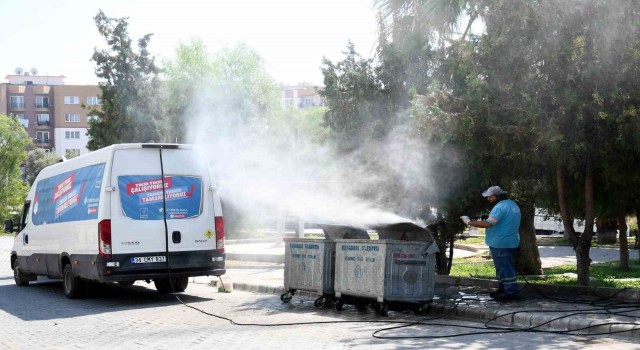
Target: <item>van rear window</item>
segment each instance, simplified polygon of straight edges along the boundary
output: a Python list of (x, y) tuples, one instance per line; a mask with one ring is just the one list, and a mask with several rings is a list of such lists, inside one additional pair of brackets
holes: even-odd
[(98, 218), (98, 212), (103, 175), (105, 163), (81, 168), (38, 181), (32, 206), (32, 220), (35, 225), (87, 220)]
[[(121, 203), (124, 215), (135, 220), (163, 220), (163, 193), (161, 175), (128, 175), (118, 177), (118, 183)], [(164, 187), (164, 196), (166, 208), (167, 219), (181, 219), (197, 217), (202, 213), (202, 177), (188, 176), (165, 176)]]

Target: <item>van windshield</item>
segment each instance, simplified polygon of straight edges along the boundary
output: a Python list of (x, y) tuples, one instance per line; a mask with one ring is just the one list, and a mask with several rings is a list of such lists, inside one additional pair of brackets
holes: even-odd
[[(125, 216), (135, 220), (163, 220), (163, 187), (160, 175), (128, 175), (118, 177), (118, 184), (122, 209)], [(167, 220), (192, 218), (200, 215), (202, 210), (202, 178), (193, 176), (164, 176), (164, 196), (166, 208), (166, 216)]]

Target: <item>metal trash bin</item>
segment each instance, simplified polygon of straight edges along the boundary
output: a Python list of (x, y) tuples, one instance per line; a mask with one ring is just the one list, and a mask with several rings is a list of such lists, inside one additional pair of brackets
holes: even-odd
[(337, 239), (336, 244), (336, 256), (335, 281), (334, 290), (336, 299), (336, 309), (341, 310), (344, 302), (344, 296), (353, 297), (375, 301), (381, 315), (388, 316), (389, 302), (396, 303), (408, 303), (416, 307), (416, 312), (421, 313), (433, 298), (435, 285), (435, 255), (438, 251), (437, 243), (431, 241), (375, 240), (351, 240)]
[(305, 291), (314, 292), (319, 296), (313, 304), (317, 307), (321, 307), (325, 305), (329, 298), (333, 298), (334, 294), (335, 254), (335, 242), (331, 240), (295, 238), (285, 238), (284, 290), (286, 291), (281, 295), (281, 300), (286, 303), (290, 301), (295, 293), (300, 290)]
[(286, 303), (291, 300), (297, 290), (313, 292), (320, 296), (313, 303), (317, 307), (323, 307), (328, 300), (334, 298), (335, 254), (335, 238), (369, 238), (364, 228), (346, 225), (330, 224), (317, 224), (323, 231), (326, 239), (285, 238), (284, 292), (281, 296), (281, 300)]

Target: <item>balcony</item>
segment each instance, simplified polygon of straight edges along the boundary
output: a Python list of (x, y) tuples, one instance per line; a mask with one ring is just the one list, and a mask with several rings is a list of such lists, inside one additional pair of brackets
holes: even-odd
[(42, 103), (36, 102), (34, 106), (35, 106), (36, 109), (49, 109), (50, 107), (50, 106), (49, 102), (44, 102)]
[(25, 105), (23, 101), (23, 103), (16, 103), (12, 102), (11, 104), (10, 102), (10, 109), (15, 110), (21, 110), (25, 109)]
[(49, 142), (49, 138), (36, 138), (35, 141), (36, 144), (48, 144)]
[(50, 126), (50, 121), (48, 120), (37, 120), (36, 123), (37, 126)]

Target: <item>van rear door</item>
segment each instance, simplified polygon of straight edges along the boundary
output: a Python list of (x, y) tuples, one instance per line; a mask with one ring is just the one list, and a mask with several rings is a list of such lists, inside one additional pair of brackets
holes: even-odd
[[(162, 262), (162, 257), (154, 261), (144, 257), (164, 256), (166, 240), (168, 238), (168, 252), (181, 252), (211, 250), (215, 249), (215, 217), (212, 191), (209, 190), (211, 184), (206, 161), (199, 157), (199, 152), (192, 148), (162, 148), (150, 146), (146, 148), (122, 149), (115, 150), (112, 165), (111, 185), (117, 188), (111, 201), (111, 231), (112, 251), (114, 255), (124, 254), (129, 256), (132, 264), (156, 262)], [(164, 192), (162, 182), (162, 173), (164, 173)], [(139, 261), (134, 258), (146, 258)], [(164, 219), (166, 213), (166, 229)]]

